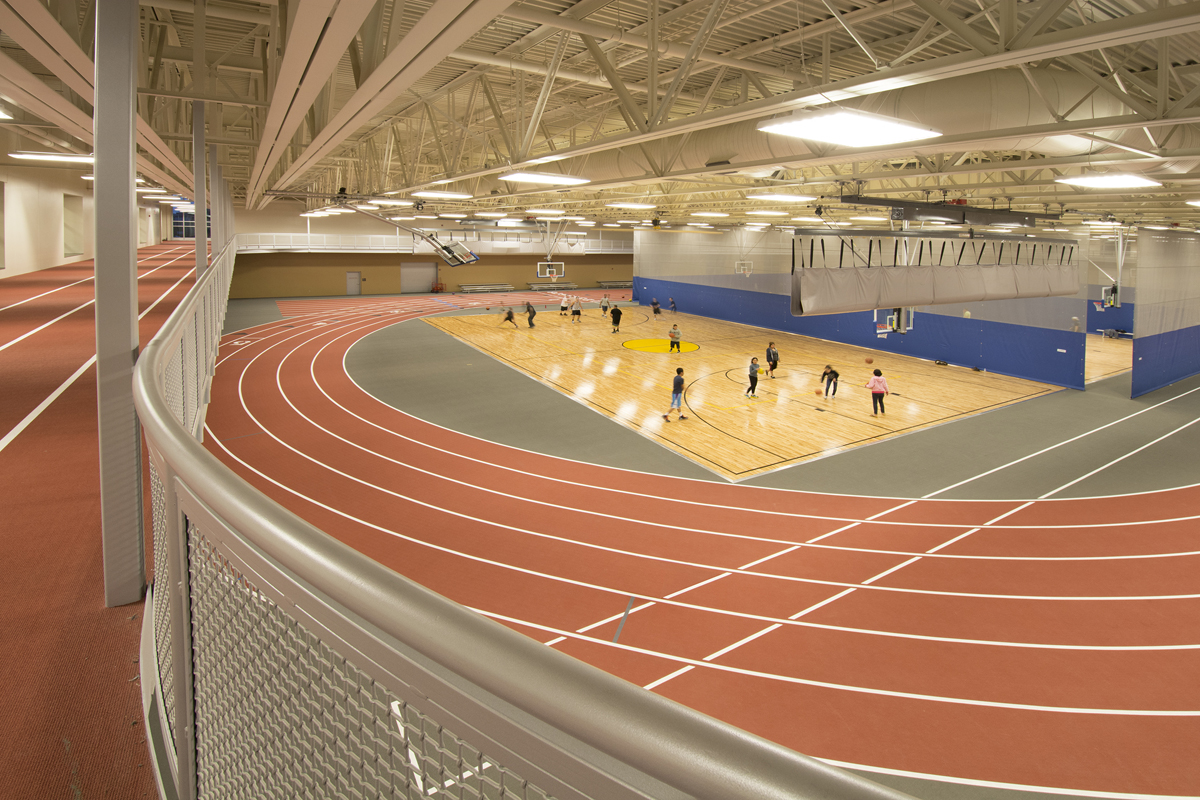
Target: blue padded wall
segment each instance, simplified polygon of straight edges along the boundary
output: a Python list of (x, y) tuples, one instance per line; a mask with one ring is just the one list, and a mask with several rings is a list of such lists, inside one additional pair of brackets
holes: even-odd
[(966, 366), (1070, 388), (1084, 389), (1085, 334), (920, 312), (916, 314), (914, 330), (904, 334), (891, 333), (885, 338), (877, 338), (871, 311), (806, 317), (791, 316), (789, 296), (652, 279), (634, 275), (634, 299), (644, 305), (656, 297), (664, 307), (672, 296), (681, 312), (787, 332), (958, 365)]
[(1131, 397), (1137, 397), (1200, 373), (1200, 325), (1155, 335), (1135, 338), (1133, 342), (1133, 379)]

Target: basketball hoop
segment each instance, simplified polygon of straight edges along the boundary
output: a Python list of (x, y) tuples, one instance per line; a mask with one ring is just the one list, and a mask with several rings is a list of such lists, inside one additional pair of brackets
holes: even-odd
[(546, 271), (546, 276), (550, 278), (553, 283), (557, 282), (558, 273), (556, 269), (552, 268), (548, 268)]
[(748, 277), (753, 271), (753, 261), (736, 261), (734, 267), (735, 274), (742, 274)]

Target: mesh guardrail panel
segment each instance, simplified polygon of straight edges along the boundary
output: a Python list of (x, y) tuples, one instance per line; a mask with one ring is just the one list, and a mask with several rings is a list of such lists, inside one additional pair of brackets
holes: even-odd
[(173, 415), (181, 424), (185, 424), (184, 409), (184, 392), (182, 347), (177, 347), (170, 360), (163, 376), (163, 392)]
[(165, 491), (160, 477), (151, 459), (150, 468), (153, 531), (153, 571), (155, 591), (153, 608), (154, 620), (155, 648), (162, 701), (169, 728), (169, 735), (173, 737), (175, 726), (175, 708), (173, 664), (171, 658), (171, 593), (169, 587), (166, 534), (167, 530)]
[(195, 694), (198, 798), (217, 798), (454, 798), (458, 800), (549, 800), (549, 796), (472, 747), (401, 698), (397, 698), (289, 616), (228, 563), (194, 523), (188, 525)]

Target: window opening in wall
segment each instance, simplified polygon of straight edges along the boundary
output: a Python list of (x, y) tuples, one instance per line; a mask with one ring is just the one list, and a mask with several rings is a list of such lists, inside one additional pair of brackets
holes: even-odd
[(81, 256), (84, 251), (83, 200), (81, 196), (63, 195), (63, 257)]
[[(172, 215), (173, 221), (172, 238), (179, 239), (193, 239), (196, 237), (195, 226), (195, 215), (191, 212), (185, 212), (178, 210), (174, 210)], [(207, 212), (206, 215), (208, 224), (207, 229), (207, 234), (211, 237), (211, 212)]]

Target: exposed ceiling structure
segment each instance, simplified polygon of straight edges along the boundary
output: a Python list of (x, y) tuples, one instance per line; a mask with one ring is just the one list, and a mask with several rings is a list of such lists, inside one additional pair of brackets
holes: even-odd
[[(680, 226), (698, 212), (725, 213), (718, 224), (810, 218), (819, 204), (828, 220), (866, 213), (836, 201), (843, 194), (913, 201), (964, 201), (980, 207), (1195, 227), (1200, 213), (1200, 148), (1200, 3), (1175, 0), (631, 0), (284, 0), (141, 0), (138, 146), (143, 177), (190, 197), (193, 100), (207, 101), (206, 136), (237, 199), (253, 210), (283, 202), (300, 212), (338, 191), (413, 200), (441, 212), (554, 210), (603, 223), (658, 218)], [(31, 149), (88, 153), (91, 141), (93, 0), (0, 0), (0, 106)], [(850, 148), (761, 132), (757, 123), (804, 109), (834, 105), (858, 108), (931, 126), (944, 135), (907, 145)], [(1055, 183), (1061, 177), (1098, 172), (1139, 174), (1162, 184), (1138, 189), (1092, 189)], [(579, 186), (518, 183), (500, 177), (516, 168), (588, 178)], [(764, 192), (818, 197), (810, 202), (750, 199)], [(455, 191), (471, 199), (413, 198), (421, 190)], [(614, 209), (619, 201), (652, 208)]]

